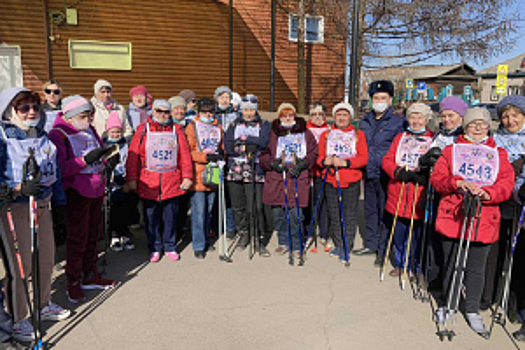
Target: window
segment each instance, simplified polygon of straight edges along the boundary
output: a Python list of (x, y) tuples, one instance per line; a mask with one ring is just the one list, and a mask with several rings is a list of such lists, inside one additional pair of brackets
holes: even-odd
[[(324, 43), (324, 17), (320, 16), (315, 16), (305, 15), (305, 42), (314, 43)], [(298, 38), (298, 16), (294, 14), (289, 14), (289, 41), (297, 42)]]
[(112, 70), (118, 70), (129, 71), (132, 67), (132, 48), (131, 43), (108, 42), (76, 40), (69, 40), (69, 45), (70, 67), (76, 69), (89, 69)]
[(21, 59), (21, 50), (19, 46), (0, 45), (0, 91), (8, 87), (23, 86), (23, 73)]
[(520, 90), (520, 86), (509, 86), (508, 89), (508, 95), (519, 95), (521, 91)]
[(493, 101), (499, 101), (500, 97), (500, 95), (496, 93), (496, 86), (492, 86), (491, 89), (491, 93), (490, 100)]

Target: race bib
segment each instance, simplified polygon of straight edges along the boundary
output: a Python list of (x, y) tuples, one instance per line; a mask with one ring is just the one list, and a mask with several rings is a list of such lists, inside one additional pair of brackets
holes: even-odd
[(442, 134), (438, 134), (432, 142), (431, 146), (429, 147), (432, 148), (437, 147), (442, 150), (447, 146), (454, 144), (456, 137), (454, 136), (447, 136)]
[(59, 112), (60, 111), (48, 111), (50, 112), (46, 112), (46, 122), (44, 126), (44, 130), (48, 133), (52, 128)]
[(525, 134), (496, 134), (494, 137), (496, 144), (506, 150), (509, 156), (509, 160), (512, 162), (520, 157), (525, 154)]
[(331, 156), (335, 155), (336, 156), (343, 159), (354, 158), (356, 155), (356, 136), (355, 131), (345, 132), (338, 130), (331, 130), (328, 136), (327, 143), (326, 155)]
[(418, 161), (421, 156), (427, 153), (433, 140), (429, 137), (423, 136), (408, 135), (405, 133), (401, 138), (397, 148), (396, 157), (395, 161), (397, 166), (404, 168), (408, 167), (409, 170), (413, 170), (417, 169), (418, 165)]
[(278, 140), (276, 152), (276, 158), (281, 157), (283, 152), (285, 153), (285, 157), (284, 161), (287, 163), (293, 163), (293, 155), (295, 152), (296, 158), (306, 158), (306, 150), (305, 133), (299, 133), (297, 134), (287, 134), (289, 135), (279, 137)]
[(453, 147), (453, 175), (462, 177), (465, 181), (472, 182), (481, 187), (493, 185), (497, 178), (499, 171), (499, 155), (497, 149), (492, 148), (484, 145), (466, 144), (455, 144)]
[(235, 140), (239, 139), (242, 136), (246, 136), (259, 137), (260, 130), (260, 126), (258, 124), (254, 126), (248, 126), (244, 124), (240, 124), (235, 127), (235, 131), (234, 136)]
[(329, 130), (329, 128), (325, 127), (321, 128), (309, 128), (308, 130), (313, 134), (315, 138), (317, 143), (319, 143), (319, 140), (321, 136), (325, 131)]
[(147, 170), (154, 172), (166, 172), (175, 170), (177, 167), (177, 151), (178, 149), (177, 136), (174, 128), (173, 131), (161, 132), (153, 132), (149, 131), (149, 125), (147, 125), (148, 130), (147, 134), (146, 149), (146, 164)]
[(197, 121), (195, 124), (196, 128), (196, 132), (198, 145), (200, 152), (209, 153), (215, 153), (219, 147), (221, 140), (221, 134), (219, 126), (207, 124)]
[[(74, 134), (69, 134), (59, 128), (55, 130), (57, 130), (67, 137), (73, 151), (74, 157), (83, 157), (93, 150), (102, 146), (98, 141), (90, 127), (84, 131), (80, 131)], [(103, 172), (104, 166), (102, 160), (98, 160), (91, 164), (86, 166), (80, 173), (85, 174), (94, 174)]]

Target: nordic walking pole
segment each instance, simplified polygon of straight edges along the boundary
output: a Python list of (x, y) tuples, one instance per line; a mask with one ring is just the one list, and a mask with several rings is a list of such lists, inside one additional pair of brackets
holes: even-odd
[[(224, 216), (225, 212), (225, 204), (224, 171), (224, 164), (219, 163), (219, 172), (218, 201), (219, 223), (219, 245), (222, 246), (222, 249), (219, 247), (219, 260), (227, 263), (231, 263), (233, 262), (229, 254), (229, 249), (225, 234), (226, 230), (226, 220)], [(222, 250), (222, 255), (220, 254), (221, 250)]]
[[(298, 181), (298, 177), (295, 177), (294, 181), (295, 185), (295, 200), (297, 219), (298, 232), (299, 244), (300, 251), (299, 252), (300, 257), (299, 258), (299, 262), (298, 266), (303, 266), (304, 264), (304, 259), (303, 252), (304, 254), (303, 246), (302, 231), (302, 227), (299, 203)], [(294, 166), (297, 162), (297, 158), (295, 152), (292, 153), (293, 159)]]
[[(327, 169), (322, 181), (320, 192), (318, 194), (314, 208), (314, 209), (308, 228), (307, 232), (306, 241), (307, 242), (311, 235), (317, 212), (323, 192), (329, 169)], [(308, 248), (309, 247), (305, 247), (304, 251), (306, 252)], [(317, 236), (316, 239), (316, 248), (314, 249), (317, 249)]]
[(392, 243), (395, 229), (398, 217), (399, 209), (403, 194), (406, 184), (405, 182), (402, 182), (399, 196), (396, 208), (396, 210), (393, 222), (385, 255), (382, 267), (380, 273), (380, 281), (382, 282), (384, 279), (384, 274), (389, 257)]
[[(287, 224), (287, 228), (289, 245), (289, 264), (293, 266), (294, 262), (292, 250), (292, 245), (291, 230), (289, 213), (288, 196), (287, 179), (286, 175), (287, 169), (283, 172), (283, 182), (285, 198), (285, 208)], [(283, 166), (285, 163), (285, 151), (283, 151), (281, 160), (282, 158)]]
[(112, 186), (114, 179), (114, 169), (109, 166), (106, 170), (106, 182), (104, 204), (104, 240), (104, 252), (102, 264), (103, 268), (102, 272), (104, 275), (106, 271), (108, 246), (111, 224), (111, 206), (112, 190)]
[(248, 153), (248, 160), (250, 163), (252, 174), (251, 184), (253, 193), (251, 207), (251, 211), (252, 215), (249, 219), (251, 232), (250, 249), (250, 260), (254, 258), (255, 253), (260, 250), (259, 249), (260, 244), (259, 239), (257, 223), (257, 217), (258, 215), (256, 201), (257, 201), (257, 197), (255, 185), (256, 184), (255, 179), (255, 158), (253, 153)]
[(409, 233), (407, 244), (407, 248), (405, 254), (405, 261), (403, 273), (401, 281), (401, 286), (402, 290), (404, 290), (406, 281), (407, 279), (407, 271), (410, 253), (411, 244), (412, 242), (413, 228), (415, 212), (416, 207), (417, 197), (419, 187), (419, 183), (416, 183), (415, 187), (414, 194), (412, 209), (410, 224)]
[(341, 233), (343, 240), (345, 259), (345, 267), (350, 267), (350, 265), (348, 247), (346, 235), (346, 229), (344, 217), (343, 203), (342, 194), (340, 183), (340, 178), (338, 170), (338, 167), (335, 167), (335, 171), (338, 193), (338, 197), (340, 210), (341, 220), (341, 226), (342, 228)]
[(427, 188), (424, 223), (422, 235), (421, 246), (420, 264), (419, 265), (423, 272), (423, 285), (418, 282), (417, 286), (417, 290), (415, 298), (425, 302), (430, 300), (423, 294), (428, 288), (428, 270), (429, 258), (430, 250), (428, 246), (428, 242), (430, 241), (430, 237), (432, 226), (433, 220), (433, 212), (434, 190), (432, 186), (429, 181)]
[[(35, 339), (34, 349), (43, 349), (42, 337), (41, 311), (40, 284), (39, 248), (38, 229), (38, 223), (37, 202), (35, 196), (29, 196), (30, 221), (30, 225), (32, 240), (33, 289), (33, 298), (34, 306), (33, 319), (36, 336)], [(28, 148), (29, 156), (26, 163), (27, 167), (24, 172), (24, 176), (28, 176), (29, 180), (34, 180), (39, 178), (39, 167), (35, 158), (33, 148)]]

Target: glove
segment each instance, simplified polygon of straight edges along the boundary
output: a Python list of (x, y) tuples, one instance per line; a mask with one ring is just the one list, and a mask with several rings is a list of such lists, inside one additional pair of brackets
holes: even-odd
[(295, 165), (292, 166), (289, 171), (291, 176), (295, 177), (299, 177), (302, 172), (307, 169), (308, 169), (308, 162), (303, 159), (299, 160), (298, 160)]
[(474, 216), (476, 213), (476, 209), (477, 203), (473, 195), (469, 192), (468, 192), (464, 194), (464, 195), (462, 203), (462, 208), (465, 215), (466, 216)]
[(518, 196), (521, 202), (521, 203), (525, 203), (525, 182), (520, 188), (518, 192)]
[(283, 173), (287, 171), (287, 167), (283, 164), (281, 158), (277, 158), (279, 159), (275, 159), (271, 164), (271, 168), (275, 171), (279, 173)]
[(235, 142), (235, 146), (240, 147), (246, 144), (246, 140), (244, 140), (240, 138), (238, 139), (236, 139)]
[(437, 161), (441, 154), (441, 149), (437, 147), (433, 147), (425, 154), (419, 158), (419, 163), (421, 166), (432, 167)]
[(254, 154), (256, 153), (258, 149), (257, 145), (251, 144), (247, 144), (245, 149), (247, 154), (248, 153)]
[(423, 185), (427, 183), (427, 176), (426, 176), (423, 174), (411, 171), (408, 171), (410, 177), (410, 181), (418, 184)]
[(409, 171), (408, 171), (404, 168), (398, 167), (394, 173), (396, 178), (403, 182), (408, 183), (406, 182), (411, 182), (411, 176)]
[(218, 162), (220, 160), (220, 156), (217, 154), (207, 154), (206, 156), (206, 160), (209, 164), (210, 162), (214, 163)]
[(521, 157), (512, 162), (512, 164), (515, 174), (515, 176), (521, 175), (523, 171), (524, 161), (524, 159), (525, 158)]
[(12, 189), (8, 187), (7, 183), (4, 182), (0, 187), (0, 201), (5, 202), (3, 203), (12, 201), (13, 197), (13, 191)]
[(84, 160), (87, 165), (90, 165), (97, 161), (105, 155), (108, 150), (107, 148), (98, 148), (91, 151), (87, 154), (84, 156)]
[(120, 154), (118, 153), (108, 159), (107, 166), (112, 169), (114, 169), (120, 162)]
[(65, 205), (60, 205), (58, 206), (53, 206), (52, 209), (52, 217), (54, 225), (58, 226), (59, 225), (65, 225), (67, 221), (67, 206)]
[(34, 179), (30, 180), (24, 180), (21, 184), (21, 194), (24, 196), (35, 196), (39, 194), (41, 189), (40, 183), (41, 179), (41, 175), (39, 172), (38, 174)]

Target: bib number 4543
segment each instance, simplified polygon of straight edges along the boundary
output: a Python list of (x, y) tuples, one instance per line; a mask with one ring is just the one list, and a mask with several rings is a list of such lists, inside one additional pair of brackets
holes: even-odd
[(486, 181), (492, 179), (492, 168), (488, 166), (479, 165), (479, 166), (472, 164), (463, 163), (460, 167), (458, 171), (467, 178), (472, 179), (476, 179), (482, 181)]

